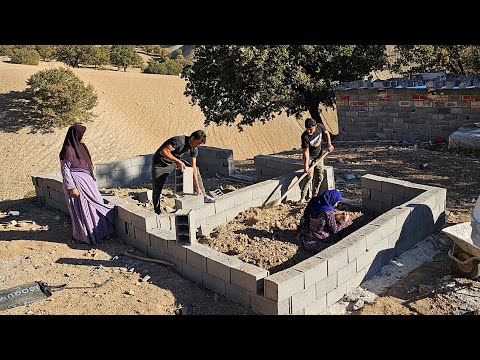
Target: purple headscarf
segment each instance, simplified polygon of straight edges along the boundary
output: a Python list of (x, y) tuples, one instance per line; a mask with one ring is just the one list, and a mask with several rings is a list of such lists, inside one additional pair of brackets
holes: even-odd
[(311, 217), (318, 217), (322, 213), (328, 211), (334, 211), (335, 209), (334, 205), (340, 201), (344, 199), (341, 194), (338, 190), (334, 189), (332, 190), (327, 190), (323, 192), (320, 196), (314, 197), (310, 200), (305, 209), (304, 214), (304, 218), (308, 219)]
[[(72, 167), (77, 168), (81, 168), (89, 171), (93, 177), (93, 166), (90, 154), (88, 149), (85, 144), (80, 142), (86, 130), (85, 126), (78, 124), (69, 127), (61, 150), (59, 155), (61, 160), (68, 161), (72, 164)], [(73, 151), (67, 151), (69, 147), (73, 149)]]

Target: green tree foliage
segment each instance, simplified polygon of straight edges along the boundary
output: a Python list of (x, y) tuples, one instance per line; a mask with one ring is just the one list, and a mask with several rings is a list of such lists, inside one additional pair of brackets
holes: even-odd
[(57, 59), (62, 62), (69, 66), (74, 67), (79, 67), (80, 64), (84, 64), (88, 63), (92, 45), (61, 45), (57, 47)]
[(38, 65), (40, 60), (40, 54), (36, 51), (34, 46), (15, 46), (12, 51), (11, 58), (12, 63), (20, 64), (33, 65)]
[(195, 62), (190, 66), (185, 67), (181, 77), (188, 79), (185, 94), (191, 97), (191, 105), (199, 105), (206, 118), (205, 126), (212, 122), (218, 125), (234, 123), (238, 115), (242, 115), (242, 119), (237, 126), (241, 132), (243, 125), (251, 125), (257, 120), (264, 122), (273, 119), (275, 114), (283, 111), (300, 119), (305, 111), (309, 111), (311, 117), (320, 122), (319, 104), (333, 107), (335, 102), (334, 89), (339, 83), (361, 79), (373, 70), (381, 69), (386, 62), (385, 46), (375, 45), (263, 45), (256, 46), (220, 45), (218, 46), (200, 46), (195, 49)]
[(86, 122), (90, 121), (94, 115), (92, 110), (97, 104), (97, 96), (91, 84), (85, 86), (82, 80), (75, 75), (72, 70), (64, 68), (55, 68), (41, 71), (31, 76), (27, 81), (27, 92), (31, 97), (33, 105), (39, 113), (51, 126), (62, 127), (71, 125), (77, 122)]
[(153, 53), (154, 47), (153, 45), (146, 45), (145, 44), (144, 49), (147, 54), (149, 54)]
[(169, 51), (165, 48), (163, 48), (157, 45), (156, 50), (153, 52), (158, 56), (158, 60), (162, 62), (164, 62), (171, 58), (171, 55)]
[(86, 45), (82, 47), (82, 55), (80, 56), (80, 60), (82, 65), (94, 65), (96, 69), (97, 66), (106, 65), (110, 63), (110, 47), (107, 45), (97, 46), (99, 45)]
[(43, 61), (49, 61), (55, 59), (56, 55), (56, 53), (55, 46), (51, 45), (38, 45), (34, 47), (38, 53)]
[(171, 59), (167, 59), (167, 60), (162, 62), (155, 60), (150, 60), (147, 68), (143, 71), (146, 73), (158, 74), (169, 75), (179, 75), (183, 69), (183, 65), (181, 61)]
[(0, 45), (0, 56), (6, 56), (11, 57), (12, 53), (13, 55), (13, 49), (16, 47), (13, 45)]
[(420, 73), (431, 72), (444, 72), (448, 74), (461, 74), (466, 75), (480, 72), (480, 45), (399, 45), (394, 48), (397, 55), (396, 59), (390, 67), (394, 71), (409, 76)]
[(144, 64), (143, 60), (137, 53), (133, 45), (112, 45), (110, 51), (110, 60), (111, 64), (119, 68), (123, 68), (125, 72), (129, 66), (134, 67), (143, 68)]

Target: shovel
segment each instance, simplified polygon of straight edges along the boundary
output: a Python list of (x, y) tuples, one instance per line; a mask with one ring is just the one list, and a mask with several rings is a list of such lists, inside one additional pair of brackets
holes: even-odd
[(280, 198), (273, 201), (265, 205), (264, 208), (269, 208), (274, 207), (279, 205), (282, 201), (295, 186), (298, 185), (303, 178), (308, 175), (309, 172), (319, 163), (324, 159), (329, 152), (328, 150), (314, 162), (312, 164), (309, 168), (307, 172), (306, 172), (291, 186), (287, 190)]

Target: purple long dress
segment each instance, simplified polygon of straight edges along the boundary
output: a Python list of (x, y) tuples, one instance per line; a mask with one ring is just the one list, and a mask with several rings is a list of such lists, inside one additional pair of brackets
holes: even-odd
[[(63, 178), (63, 188), (66, 200), (72, 221), (73, 239), (78, 242), (90, 244), (95, 244), (99, 242), (104, 238), (111, 235), (114, 230), (113, 224), (114, 216), (114, 204), (105, 204), (96, 184), (89, 171), (81, 168), (74, 168), (69, 161), (61, 160), (61, 171)], [(77, 197), (70, 197), (68, 190), (76, 187), (80, 195)]]

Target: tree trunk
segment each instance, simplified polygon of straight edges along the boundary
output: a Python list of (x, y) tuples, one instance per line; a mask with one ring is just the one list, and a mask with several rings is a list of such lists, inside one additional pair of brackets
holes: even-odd
[(320, 102), (318, 101), (314, 101), (314, 102), (307, 105), (308, 107), (311, 118), (315, 120), (318, 123), (322, 123), (322, 120), (320, 115), (319, 106)]

